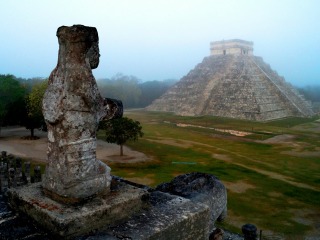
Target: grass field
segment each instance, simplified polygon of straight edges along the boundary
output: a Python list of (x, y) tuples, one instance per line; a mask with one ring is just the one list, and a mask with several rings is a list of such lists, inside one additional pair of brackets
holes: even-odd
[[(264, 123), (245, 121), (214, 117), (183, 117), (165, 113), (137, 111), (125, 112), (126, 116), (141, 122), (143, 127), (144, 137), (135, 142), (128, 142), (128, 146), (149, 156), (152, 160), (140, 163), (110, 163), (112, 174), (131, 179), (150, 186), (155, 186), (162, 182), (170, 181), (174, 176), (195, 171), (210, 173), (218, 177), (224, 183), (228, 190), (228, 217), (222, 226), (230, 230), (240, 232), (242, 224), (251, 223), (263, 230), (263, 235), (270, 238), (301, 239), (305, 236), (320, 236), (320, 122), (315, 118), (309, 119), (291, 118)], [(234, 133), (240, 133), (241, 136), (235, 136)], [(100, 132), (100, 137), (104, 135)]]

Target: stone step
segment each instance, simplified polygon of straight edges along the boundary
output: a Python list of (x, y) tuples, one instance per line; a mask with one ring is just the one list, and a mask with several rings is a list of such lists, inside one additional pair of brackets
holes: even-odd
[(313, 113), (311, 109), (311, 105), (287, 83), (260, 58), (252, 56), (215, 55), (206, 58), (161, 97), (153, 102), (147, 109), (153, 111), (167, 111), (174, 112), (179, 115), (211, 115), (263, 121), (291, 116), (311, 116)]

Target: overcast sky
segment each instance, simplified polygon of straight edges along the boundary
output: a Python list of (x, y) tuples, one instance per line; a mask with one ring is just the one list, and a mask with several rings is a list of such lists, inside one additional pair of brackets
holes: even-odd
[(57, 63), (58, 43), (56, 36), (56, 31), (59, 26), (66, 25), (80, 24), (96, 27), (99, 33), (101, 58), (99, 68), (93, 71), (96, 79), (109, 78), (118, 73), (135, 76), (143, 81), (169, 79), (179, 79), (185, 75), (209, 54), (210, 42), (237, 38), (254, 42), (254, 55), (262, 57), (275, 70), (289, 82), (298, 86), (320, 84), (320, 0), (314, 0), (130, 0), (11, 0), (0, 0), (1, 17), (0, 26), (0, 74), (13, 74), (18, 77), (28, 78), (35, 77), (48, 77)]

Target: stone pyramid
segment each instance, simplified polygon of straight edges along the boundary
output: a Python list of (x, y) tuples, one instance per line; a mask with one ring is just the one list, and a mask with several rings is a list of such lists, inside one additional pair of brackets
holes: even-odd
[(148, 111), (158, 111), (173, 112), (178, 115), (191, 116), (195, 116), (208, 115), (260, 121), (265, 121), (293, 116), (297, 116), (306, 117), (314, 115), (310, 103), (305, 100), (296, 90), (265, 63), (261, 57), (253, 56), (252, 51), (252, 47), (253, 43), (241, 40), (231, 40), (211, 43), (211, 56), (207, 57), (163, 95), (146, 108)]

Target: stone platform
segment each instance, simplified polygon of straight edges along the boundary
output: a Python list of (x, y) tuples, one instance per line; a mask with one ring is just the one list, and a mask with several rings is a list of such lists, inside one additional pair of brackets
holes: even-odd
[(8, 200), (11, 207), (26, 214), (36, 221), (40, 225), (54, 234), (66, 238), (70, 238), (88, 233), (104, 226), (123, 222), (133, 214), (138, 212), (147, 205), (148, 193), (146, 190), (121, 182), (115, 182), (110, 193), (106, 196), (98, 196), (85, 203), (74, 205), (68, 205), (59, 203), (47, 197), (43, 193), (40, 182), (19, 188), (8, 189)]
[(216, 220), (224, 216), (227, 201), (226, 190), (222, 183), (212, 175), (201, 173), (192, 173), (178, 176), (169, 183), (161, 184), (155, 189), (113, 176), (111, 191), (108, 196), (94, 198), (86, 203), (71, 206), (67, 206), (56, 202), (44, 196), (39, 183), (30, 185), (26, 187), (8, 190), (8, 201), (13, 208), (25, 213), (46, 229), (46, 239), (53, 239), (98, 240), (102, 239), (107, 240), (125, 239), (140, 240), (207, 240)]
[(152, 191), (149, 193), (145, 190), (131, 185), (124, 182), (118, 182), (118, 189), (113, 191), (111, 195), (103, 198), (98, 197), (87, 203), (77, 206), (67, 206), (56, 202), (48, 198), (43, 194), (39, 183), (33, 184), (26, 187), (13, 189), (8, 190), (8, 200), (11, 206), (16, 209), (25, 213), (36, 221), (40, 225), (52, 233), (50, 239), (62, 238), (80, 240), (96, 240), (101, 239), (108, 240), (125, 239), (148, 240), (166, 240), (170, 239), (199, 240), (204, 240), (208, 239), (210, 220), (210, 209), (207, 205), (200, 203), (195, 203), (189, 199), (159, 191)]

